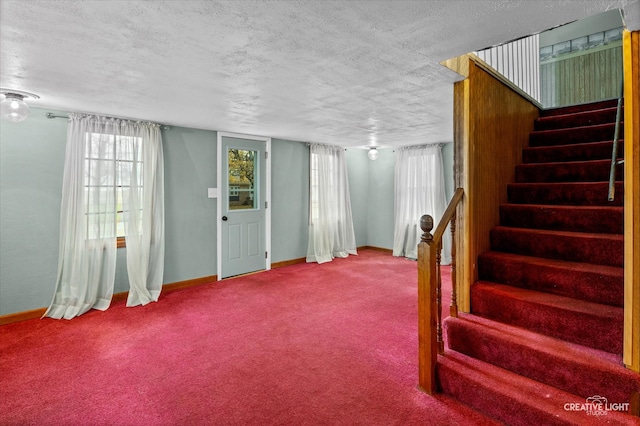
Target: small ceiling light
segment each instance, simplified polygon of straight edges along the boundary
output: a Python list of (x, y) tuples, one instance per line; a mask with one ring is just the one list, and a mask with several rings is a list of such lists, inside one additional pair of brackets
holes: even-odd
[(30, 93), (12, 89), (0, 89), (0, 93), (6, 97), (0, 102), (0, 117), (13, 122), (20, 122), (25, 120), (29, 114), (29, 107), (24, 100), (26, 98), (40, 99), (37, 95)]
[(371, 147), (368, 152), (368, 158), (373, 161), (377, 159), (379, 155), (379, 153), (376, 147)]

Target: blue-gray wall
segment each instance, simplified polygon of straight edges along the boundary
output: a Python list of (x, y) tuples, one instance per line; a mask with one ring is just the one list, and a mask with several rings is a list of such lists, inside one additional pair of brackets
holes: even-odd
[(354, 231), (356, 239), (356, 245), (360, 247), (368, 245), (367, 213), (369, 203), (368, 190), (369, 186), (368, 177), (368, 169), (370, 161), (366, 155), (366, 151), (359, 149), (347, 149), (346, 154), (348, 173), (349, 185)]
[[(3, 121), (0, 125), (0, 316), (49, 306), (54, 290), (58, 263), (59, 222), (67, 122), (62, 119), (47, 119), (44, 115), (48, 110), (34, 108), (28, 120), (17, 124)], [(166, 238), (164, 284), (216, 275), (216, 199), (207, 198), (207, 188), (216, 186), (216, 132), (176, 127), (163, 131), (165, 174), (165, 228)], [(306, 143), (272, 139), (272, 263), (305, 257), (307, 250), (309, 187), (309, 148)], [(369, 161), (366, 149), (349, 149), (346, 153), (357, 245), (391, 249), (393, 244), (393, 182), (395, 157), (392, 149), (382, 149), (377, 161)], [(118, 249), (115, 292), (128, 291), (125, 249)], [(452, 159), (443, 148), (448, 196), (452, 193), (452, 166), (446, 163)]]
[(277, 262), (306, 257), (307, 250), (309, 207), (309, 147), (304, 143), (272, 139), (271, 151), (272, 185), (271, 193), (272, 207), (271, 215), (272, 235), (272, 262)]
[(19, 312), (48, 306), (52, 299), (56, 276), (58, 259), (60, 207), (67, 125), (64, 120), (50, 120), (44, 117), (44, 112), (34, 108), (28, 121), (22, 123), (0, 122), (0, 314)]
[(217, 136), (216, 132), (173, 127), (162, 132), (163, 140), (165, 187), (165, 259), (164, 282), (171, 283), (216, 274), (216, 218), (217, 200), (207, 197), (207, 188), (216, 186), (216, 142)]
[[(393, 249), (394, 213), (394, 184), (395, 162), (395, 153), (390, 149), (381, 149), (377, 160), (373, 161), (369, 161), (368, 180), (369, 184), (368, 197), (370, 203), (367, 212), (367, 245), (380, 248)], [(367, 155), (365, 150), (363, 155)]]
[(451, 199), (455, 190), (454, 185), (454, 166), (453, 147), (453, 143), (445, 143), (442, 148), (442, 154), (444, 173), (445, 185), (445, 189), (446, 197), (447, 201)]

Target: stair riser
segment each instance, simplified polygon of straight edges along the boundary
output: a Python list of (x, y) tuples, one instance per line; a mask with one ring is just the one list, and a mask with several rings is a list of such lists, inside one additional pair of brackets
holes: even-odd
[(618, 234), (623, 234), (623, 211), (621, 207), (602, 208), (598, 207), (578, 209), (573, 209), (569, 207), (552, 206), (520, 205), (510, 204), (500, 206), (500, 222), (502, 226), (564, 231), (609, 233)]
[[(610, 401), (628, 401), (630, 393), (640, 385), (631, 374), (611, 368), (605, 369), (601, 364), (594, 366), (582, 359), (572, 359), (560, 353), (556, 353), (548, 347), (532, 347), (531, 344), (507, 338), (492, 330), (464, 320), (449, 318), (445, 324), (445, 331), (448, 336), (449, 347), (453, 350), (537, 381), (585, 398), (595, 395), (605, 396)], [(558, 350), (564, 348), (561, 343)]]
[[(614, 136), (615, 124), (606, 124), (593, 126), (568, 129), (547, 131), (534, 132), (530, 133), (529, 144), (530, 147), (550, 146), (592, 142), (604, 142), (612, 141)], [(621, 124), (619, 136), (624, 134), (624, 129)]]
[(534, 128), (536, 131), (551, 130), (602, 124), (615, 123), (617, 108), (606, 108), (608, 109), (598, 110), (583, 113), (561, 116), (544, 117), (537, 119), (534, 123)]
[(604, 109), (617, 107), (618, 99), (611, 99), (609, 100), (600, 101), (587, 104), (574, 105), (570, 106), (547, 109), (541, 111), (540, 116), (543, 117), (550, 117), (559, 115), (563, 115)]
[(622, 182), (616, 182), (615, 187), (615, 196), (614, 201), (610, 202), (607, 200), (608, 192), (608, 182), (598, 182), (594, 183), (577, 183), (555, 184), (544, 183), (534, 184), (509, 184), (507, 188), (509, 203), (524, 204), (572, 205), (591, 206), (622, 206), (623, 202), (623, 186)]
[(624, 251), (623, 236), (609, 235), (583, 234), (577, 233), (573, 235), (541, 233), (532, 231), (509, 228), (495, 228), (490, 231), (491, 250), (550, 259), (559, 259), (568, 261), (589, 263), (619, 267), (623, 267)]
[[(560, 182), (595, 182), (608, 181), (611, 168), (611, 160), (598, 160), (600, 161), (578, 162), (558, 163), (517, 165), (515, 170), (516, 174), (515, 182), (519, 183)], [(623, 172), (623, 165), (616, 166), (617, 177), (621, 177)]]
[[(505, 387), (487, 377), (487, 381), (480, 378), (473, 379), (480, 367), (476, 362), (472, 365), (458, 361), (463, 355), (443, 357), (436, 366), (439, 391), (456, 399), (466, 405), (482, 413), (499, 420), (509, 426), (528, 426), (532, 425), (559, 426), (584, 424), (584, 413), (569, 412), (562, 409), (565, 402), (582, 402), (585, 400), (564, 392), (546, 388), (542, 385), (524, 389), (527, 395), (516, 395), (502, 389)], [(550, 393), (547, 400), (539, 396), (548, 389)], [(489, 369), (494, 372), (495, 367)]]
[[(471, 407), (480, 412), (513, 426), (529, 426), (533, 424), (556, 426), (563, 426), (567, 423), (556, 420), (553, 414), (532, 408), (526, 409), (509, 400), (506, 396), (495, 392), (495, 389), (481, 388), (474, 383), (474, 386), (470, 386), (459, 372), (446, 366), (437, 365), (438, 383), (440, 391)], [(519, 416), (513, 415), (514, 407), (518, 407)]]
[(478, 271), (480, 279), (493, 282), (587, 301), (622, 307), (624, 302), (623, 273), (622, 267), (618, 273), (609, 273), (605, 274), (588, 271), (573, 270), (552, 265), (530, 264), (513, 260), (505, 260), (493, 257), (489, 254), (482, 254), (478, 260)]
[[(547, 147), (525, 148), (523, 151), (523, 163), (527, 164), (536, 163), (577, 161), (598, 160), (610, 160), (612, 155), (613, 146), (613, 142), (594, 142), (594, 143), (566, 145)], [(624, 149), (624, 141), (618, 141), (618, 153), (622, 153)]]
[[(614, 318), (593, 316), (589, 313), (570, 311), (553, 306), (544, 305), (511, 297), (501, 293), (488, 290), (484, 286), (473, 285), (471, 293), (472, 310), (474, 314), (497, 321), (524, 328), (539, 333), (574, 343), (613, 353), (622, 353), (622, 345), (623, 317), (622, 312)], [(602, 334), (600, 330), (607, 330)]]

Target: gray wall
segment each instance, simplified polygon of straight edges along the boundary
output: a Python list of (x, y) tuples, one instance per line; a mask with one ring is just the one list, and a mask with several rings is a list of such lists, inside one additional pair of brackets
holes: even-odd
[(369, 202), (368, 193), (369, 184), (368, 181), (368, 169), (370, 160), (368, 158), (365, 151), (361, 149), (347, 149), (346, 156), (348, 170), (349, 188), (350, 195), (354, 229), (356, 240), (356, 245), (359, 247), (368, 245), (367, 215)]
[(22, 123), (0, 122), (0, 314), (19, 312), (48, 306), (52, 299), (56, 276), (58, 257), (60, 208), (66, 136), (66, 122), (62, 120), (50, 120), (44, 117), (44, 111), (33, 108), (28, 121)]
[(306, 257), (308, 236), (309, 200), (309, 147), (304, 143), (272, 139), (272, 191), (271, 197), (272, 201), (271, 221), (272, 225), (272, 262), (277, 262)]
[[(2, 122), (0, 126), (0, 316), (49, 306), (53, 294), (57, 274), (60, 208), (67, 123), (62, 119), (47, 119), (43, 114), (49, 110), (33, 108), (30, 118), (22, 123)], [(216, 132), (175, 127), (163, 131), (165, 174), (165, 228), (166, 238), (164, 283), (172, 283), (216, 274), (216, 199), (207, 198), (207, 188), (216, 186)], [(307, 245), (309, 189), (309, 148), (305, 143), (272, 139), (272, 263), (306, 257)], [(372, 246), (391, 249), (393, 244), (393, 182), (395, 158), (392, 149), (382, 149), (377, 161), (369, 161), (366, 150), (350, 149), (346, 153), (357, 246)], [(115, 292), (127, 292), (126, 249), (118, 249)], [(452, 191), (452, 167), (446, 164), (450, 157), (445, 146), (443, 150), (449, 197)]]
[(164, 282), (171, 283), (216, 274), (216, 200), (207, 197), (207, 188), (216, 186), (216, 132), (176, 127), (163, 131), (163, 144), (165, 172), (165, 259)]
[[(393, 249), (394, 209), (394, 184), (395, 162), (395, 153), (390, 149), (381, 149), (377, 160), (369, 162), (368, 178), (369, 184), (368, 192), (369, 206), (367, 210), (367, 231), (368, 241), (367, 245), (380, 248)], [(367, 153), (364, 151), (365, 158)]]
[(453, 143), (445, 143), (442, 148), (442, 155), (444, 172), (445, 186), (446, 195), (447, 201), (451, 199), (455, 190), (454, 185), (454, 170)]

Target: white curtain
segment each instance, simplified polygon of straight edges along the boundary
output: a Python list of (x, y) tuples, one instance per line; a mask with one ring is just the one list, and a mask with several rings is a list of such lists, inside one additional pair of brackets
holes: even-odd
[(110, 306), (115, 277), (117, 236), (124, 236), (126, 241), (128, 274), (131, 288), (127, 305), (132, 306), (157, 300), (162, 284), (164, 257), (164, 203), (162, 142), (159, 125), (89, 115), (71, 114), (69, 118), (61, 209), (59, 257), (56, 287), (52, 302), (44, 316), (69, 319), (93, 309), (105, 310)]
[(306, 261), (322, 263), (330, 261), (336, 257), (346, 257), (350, 254), (357, 254), (350, 199), (347, 169), (344, 148), (319, 144), (310, 144), (310, 217), (308, 251)]
[[(425, 214), (431, 215), (434, 220), (434, 231), (446, 208), (446, 199), (441, 150), (441, 145), (429, 145), (416, 147), (404, 147), (396, 150), (394, 205), (394, 238), (393, 255), (417, 259), (417, 249), (422, 233), (419, 224), (421, 216)], [(443, 237), (442, 258), (442, 264), (450, 264), (451, 242), (450, 232), (446, 231)]]
[[(130, 150), (134, 156), (140, 155), (143, 161), (133, 161), (130, 197), (124, 197), (124, 210), (129, 213), (124, 215), (126, 231), (127, 268), (130, 288), (127, 301), (127, 306), (145, 305), (158, 300), (162, 287), (164, 267), (164, 199), (163, 154), (161, 132), (158, 124), (138, 124), (134, 129), (137, 137), (126, 140), (131, 144)], [(141, 165), (142, 171), (136, 166)]]

